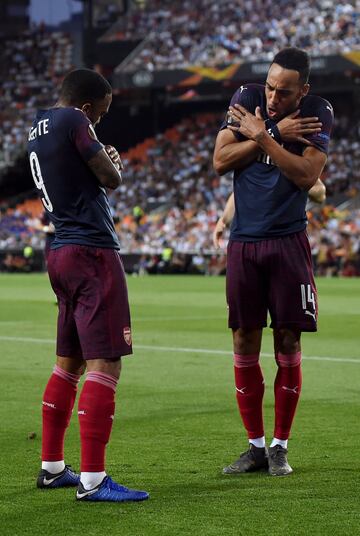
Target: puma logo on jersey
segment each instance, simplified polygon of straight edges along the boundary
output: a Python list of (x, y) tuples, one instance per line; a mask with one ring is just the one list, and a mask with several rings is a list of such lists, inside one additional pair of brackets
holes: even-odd
[(245, 394), (246, 387), (241, 388), (237, 388), (236, 386), (236, 391), (242, 394)]

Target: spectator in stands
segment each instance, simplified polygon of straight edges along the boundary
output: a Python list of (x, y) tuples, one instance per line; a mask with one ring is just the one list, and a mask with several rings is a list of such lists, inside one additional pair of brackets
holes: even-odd
[(133, 9), (120, 19), (109, 32), (107, 38), (120, 38), (126, 40), (143, 39), (139, 52), (126, 63), (126, 70), (132, 71), (142, 68), (152, 71), (162, 69), (177, 69), (192, 65), (203, 65), (210, 66), (237, 62), (241, 60), (251, 61), (270, 60), (277, 51), (287, 46), (294, 46), (305, 49), (313, 56), (351, 52), (360, 48), (360, 4), (354, 0), (343, 0), (336, 5), (332, 2), (315, 2), (311, 0), (304, 0), (300, 3), (295, 0), (282, 1), (275, 3), (271, 0), (266, 0), (251, 2), (247, 0), (230, 0), (226, 2), (215, 0), (199, 0), (195, 2), (188, 0), (148, 0), (142, 9)]
[(40, 26), (26, 32), (15, 38), (6, 38), (2, 43), (0, 54), (0, 75), (2, 82), (0, 89), (0, 152), (2, 163), (0, 167), (0, 173), (15, 161), (17, 157), (25, 151), (26, 141), (23, 136), (31, 124), (35, 108), (47, 107), (54, 98), (53, 88), (57, 86), (59, 79), (72, 67), (72, 52), (73, 46), (69, 36), (61, 32), (48, 32)]

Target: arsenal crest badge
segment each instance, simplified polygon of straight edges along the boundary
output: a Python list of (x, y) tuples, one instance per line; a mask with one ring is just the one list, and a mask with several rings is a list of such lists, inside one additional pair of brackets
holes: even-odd
[(132, 342), (131, 331), (130, 327), (125, 327), (123, 330), (123, 334), (125, 342), (130, 346)]

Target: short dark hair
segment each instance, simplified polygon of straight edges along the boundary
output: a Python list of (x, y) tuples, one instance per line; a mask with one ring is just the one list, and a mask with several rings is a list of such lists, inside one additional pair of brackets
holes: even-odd
[(67, 101), (70, 104), (82, 104), (86, 102), (91, 102), (102, 99), (107, 95), (112, 93), (112, 88), (108, 81), (100, 74), (90, 69), (76, 69), (67, 74), (64, 79), (60, 91), (60, 97)]
[(299, 80), (304, 84), (308, 82), (309, 75), (310, 71), (310, 57), (305, 51), (298, 48), (293, 47), (289, 47), (281, 50), (276, 54), (271, 64), (275, 63), (286, 69), (294, 70), (299, 72)]

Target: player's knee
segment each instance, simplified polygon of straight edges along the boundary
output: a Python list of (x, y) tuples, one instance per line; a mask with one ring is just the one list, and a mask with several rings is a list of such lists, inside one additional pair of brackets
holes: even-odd
[(299, 366), (301, 363), (301, 352), (294, 352), (296, 353), (286, 354), (278, 353), (276, 357), (276, 362), (279, 367), (292, 367)]
[(66, 372), (68, 373), (75, 374), (80, 376), (83, 375), (86, 369), (86, 363), (83, 359), (66, 357), (57, 356), (56, 365)]
[(99, 372), (110, 375), (118, 380), (120, 376), (122, 364), (121, 357), (117, 360), (101, 359), (92, 359), (87, 362), (87, 368), (89, 372)]
[(233, 331), (233, 338), (234, 354), (241, 355), (252, 355), (260, 353), (261, 337), (261, 330), (250, 330), (238, 329)]
[(301, 332), (294, 331), (287, 329), (278, 329), (274, 334), (276, 342), (277, 351), (285, 355), (292, 355), (298, 353), (301, 349), (300, 344), (300, 340)]
[(244, 355), (235, 353), (234, 356), (234, 366), (237, 368), (251, 367), (257, 365), (259, 361), (259, 353), (255, 354), (250, 354)]

